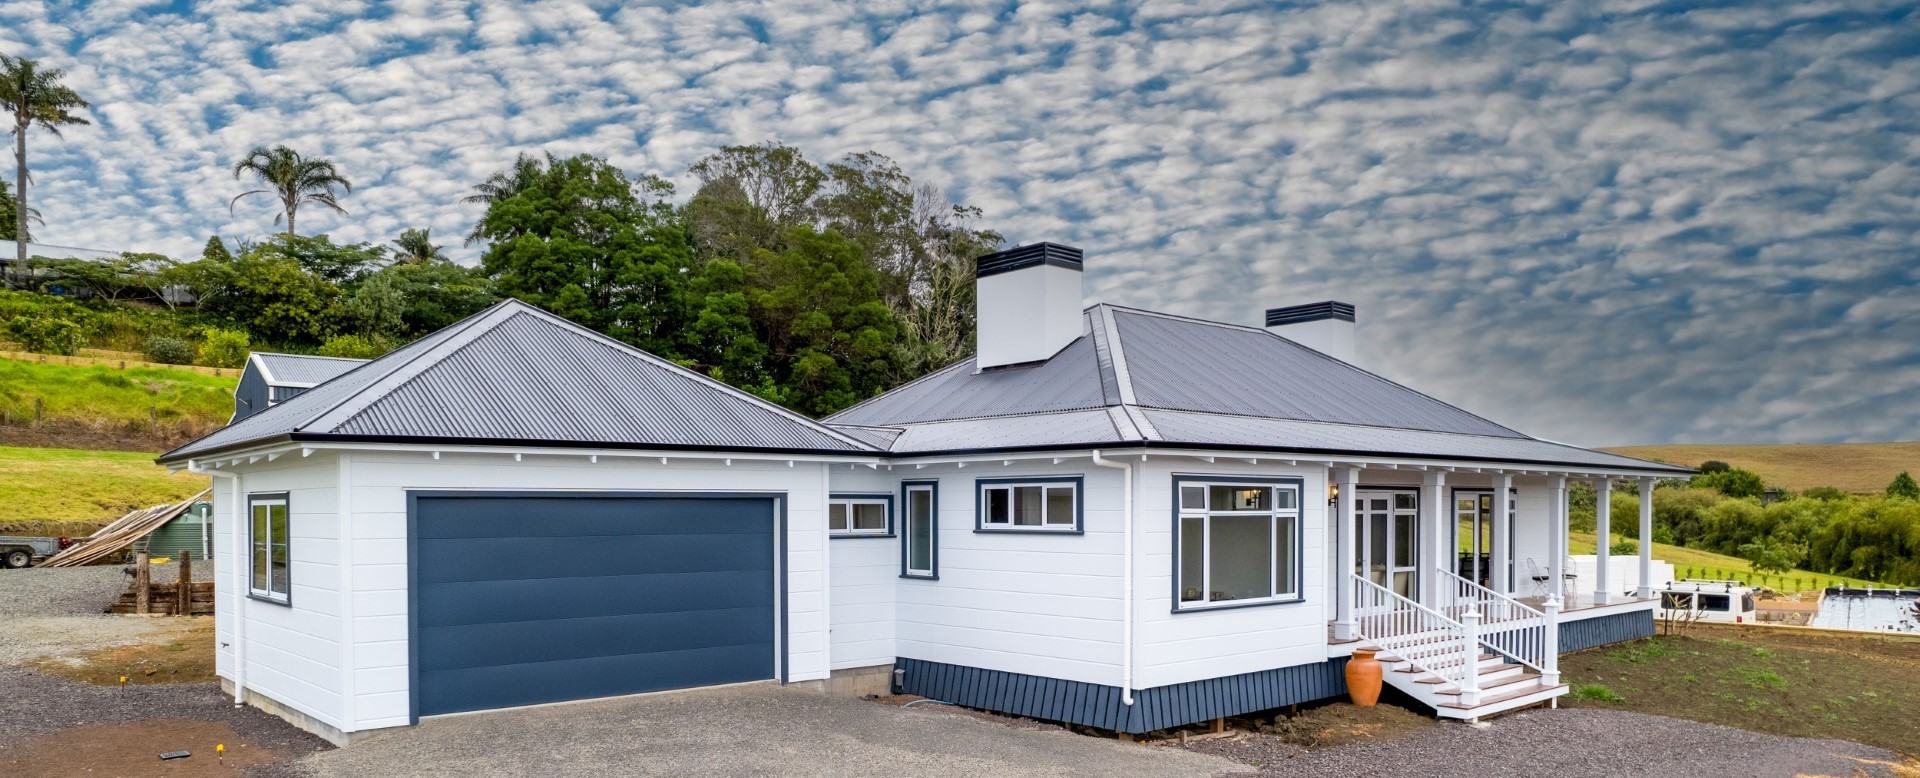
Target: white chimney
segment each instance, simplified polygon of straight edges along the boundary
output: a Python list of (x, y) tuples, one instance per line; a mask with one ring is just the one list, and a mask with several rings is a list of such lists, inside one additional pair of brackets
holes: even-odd
[(1045, 242), (1018, 247), (978, 258), (976, 271), (977, 339), (976, 367), (980, 370), (1048, 360), (1083, 333), (1082, 251), (1077, 248)]
[(1356, 318), (1354, 305), (1335, 301), (1313, 303), (1273, 309), (1266, 311), (1266, 327), (1276, 334), (1352, 365), (1355, 359), (1354, 331)]

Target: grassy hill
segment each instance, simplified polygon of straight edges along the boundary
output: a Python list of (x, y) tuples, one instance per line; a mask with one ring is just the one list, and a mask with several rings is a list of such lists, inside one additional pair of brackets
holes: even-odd
[[(1753, 585), (1766, 585), (1780, 591), (1811, 590), (1843, 583), (1853, 587), (1865, 587), (1873, 582), (1841, 576), (1797, 570), (1781, 574), (1760, 574), (1752, 572), (1750, 564), (1745, 560), (1697, 549), (1654, 543), (1652, 551), (1652, 558), (1674, 564), (1676, 578), (1701, 578), (1743, 581)], [(1580, 555), (1595, 554), (1595, 532), (1569, 532), (1569, 554)], [(1612, 540), (1616, 542), (1627, 539), (1614, 533)], [(1872, 584), (1885, 589), (1886, 584)]]
[[(130, 365), (121, 369), (116, 362), (68, 365), (52, 360), (45, 362), (0, 358), (0, 444), (149, 451), (165, 450), (223, 425), (232, 413), (235, 370), (218, 377), (198, 369)], [(35, 422), (36, 400), (40, 409), (40, 420)]]
[(40, 448), (0, 447), (0, 507), (0, 534), (82, 535), (137, 508), (182, 500), (208, 487), (210, 478), (183, 473), (169, 475), (167, 469), (154, 464), (149, 453)]
[(1767, 484), (1797, 491), (1819, 486), (1831, 486), (1850, 493), (1865, 494), (1880, 493), (1899, 472), (1910, 471), (1920, 478), (1920, 442), (1889, 443), (1753, 445), (1688, 444), (1610, 448), (1609, 452), (1691, 466), (1710, 460), (1717, 460), (1758, 473)]

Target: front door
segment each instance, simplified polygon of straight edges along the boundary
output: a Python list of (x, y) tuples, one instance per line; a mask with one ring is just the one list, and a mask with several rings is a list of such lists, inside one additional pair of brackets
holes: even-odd
[(1460, 489), (1453, 492), (1453, 502), (1455, 514), (1454, 537), (1458, 561), (1456, 573), (1462, 577), (1486, 587), (1492, 587), (1493, 561), (1496, 557), (1496, 543), (1511, 543), (1513, 500), (1509, 495), (1509, 538), (1496, 538), (1493, 516), (1493, 492), (1489, 490), (1474, 490)]
[(1418, 495), (1415, 491), (1361, 490), (1356, 491), (1355, 537), (1358, 543), (1355, 573), (1402, 596), (1417, 599), (1418, 583), (1417, 569)]

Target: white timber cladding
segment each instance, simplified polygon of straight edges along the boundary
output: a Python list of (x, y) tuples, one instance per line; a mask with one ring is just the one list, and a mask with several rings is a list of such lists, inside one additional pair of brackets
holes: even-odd
[[(337, 728), (347, 729), (343, 701), (342, 593), (337, 503), (338, 485), (336, 459), (330, 454), (301, 459), (297, 455), (232, 469), (242, 473), (238, 479), (215, 479), (214, 508), (216, 545), (216, 671), (222, 678), (234, 679), (235, 621), (245, 617), (245, 682), (249, 689)], [(248, 522), (247, 495), (284, 492), (289, 509), (289, 604), (263, 601), (248, 595), (247, 560), (232, 558), (234, 490), (228, 484), (239, 483), (242, 522)], [(239, 526), (241, 554), (248, 553), (247, 526)], [(240, 574), (237, 588), (229, 575), (237, 570)]]
[(1082, 271), (1050, 265), (1038, 265), (986, 276), (977, 280), (977, 367), (984, 368), (1038, 361), (1050, 358), (1084, 332)]
[[(293, 529), (291, 606), (244, 600), (248, 687), (347, 732), (409, 724), (407, 548), (407, 494), (408, 490), (744, 492), (781, 496), (786, 500), (787, 667), (789, 681), (822, 679), (828, 676), (825, 503), (823, 463), (754, 460), (636, 457), (555, 453), (486, 453), (421, 450), (354, 450), (343, 477), (334, 452), (288, 453), (275, 462), (235, 467), (247, 492), (288, 491)], [(352, 629), (342, 624), (336, 492), (342, 483), (350, 485), (352, 563)], [(226, 620), (235, 600), (222, 578), (220, 640), (231, 642)], [(221, 676), (232, 678), (230, 648), (220, 649)], [(216, 533), (228, 532), (226, 506), (216, 506)], [(347, 688), (354, 694), (352, 706), (342, 704)], [(351, 664), (352, 680), (347, 682), (342, 662)], [(353, 643), (343, 649), (339, 642), (350, 633)]]
[(873, 470), (863, 466), (830, 466), (831, 492), (893, 495), (893, 532), (882, 536), (855, 536), (832, 538), (828, 544), (830, 562), (831, 666), (835, 670), (893, 664), (895, 657), (895, 591), (900, 569), (901, 554), (899, 492), (900, 471)]

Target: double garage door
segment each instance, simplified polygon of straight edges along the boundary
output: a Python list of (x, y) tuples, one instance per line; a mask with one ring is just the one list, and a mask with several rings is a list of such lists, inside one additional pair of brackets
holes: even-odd
[(415, 716), (421, 716), (775, 678), (778, 586), (775, 563), (776, 503), (769, 497), (699, 497), (666, 495), (478, 494), (414, 493), (411, 511), (412, 659)]

